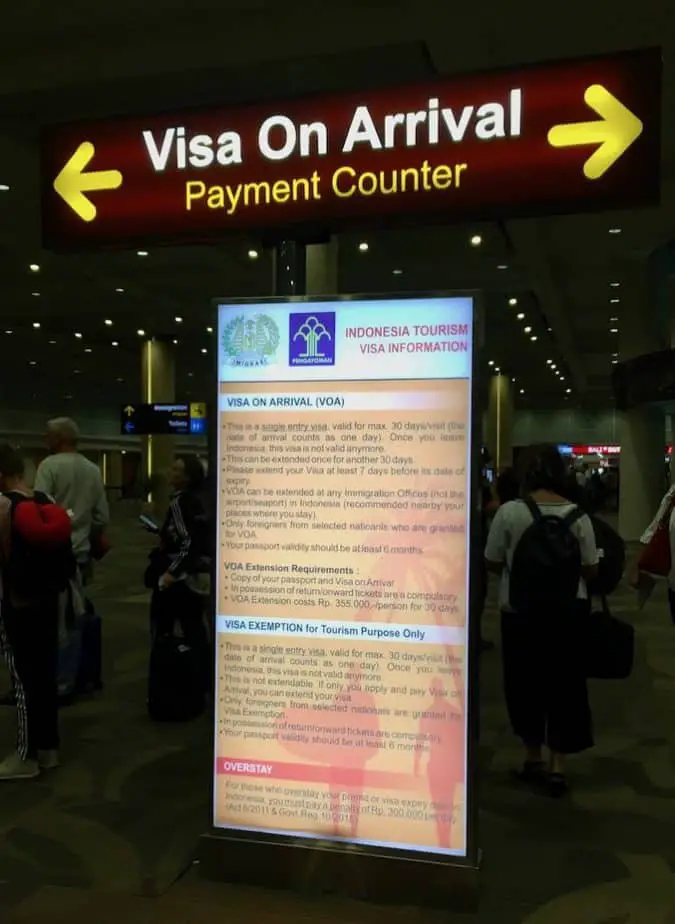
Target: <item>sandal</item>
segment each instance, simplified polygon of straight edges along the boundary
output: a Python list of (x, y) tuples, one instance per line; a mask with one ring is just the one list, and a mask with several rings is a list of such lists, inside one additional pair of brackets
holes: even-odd
[(549, 773), (546, 787), (548, 795), (553, 798), (560, 798), (566, 795), (569, 790), (569, 785), (566, 776), (561, 773)]

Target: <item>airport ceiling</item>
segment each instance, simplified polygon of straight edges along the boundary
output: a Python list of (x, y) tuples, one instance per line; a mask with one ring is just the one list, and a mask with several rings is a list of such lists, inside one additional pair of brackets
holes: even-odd
[(329, 6), (303, 0), (155, 0), (147, 4), (126, 0), (107, 5), (75, 0), (54, 4), (24, 0), (3, 16), (3, 54), (0, 64), (0, 187), (0, 231), (0, 369), (0, 403), (14, 407), (31, 404), (54, 413), (63, 407), (111, 409), (140, 394), (140, 331), (177, 339), (177, 396), (205, 396), (214, 343), (210, 303), (214, 296), (247, 297), (272, 295), (272, 256), (256, 238), (229, 237), (217, 245), (163, 248), (62, 256), (40, 249), (38, 136), (41, 126), (58, 121), (178, 109), (190, 105), (269, 99), (312, 92), (401, 84), (429, 76), (660, 45), (665, 59), (661, 205), (657, 208), (589, 215), (429, 227), (339, 235), (339, 282), (342, 293), (467, 288), (483, 290), (487, 310), (485, 372), (490, 361), (516, 379), (516, 398), (521, 408), (610, 407), (609, 375), (618, 350), (624, 317), (649, 310), (646, 259), (655, 248), (675, 237), (675, 144), (672, 126), (675, 7), (656, 0), (635, 4), (568, 2), (552, 16), (535, 0), (511, 0), (507, 18), (502, 0), (461, 7), (433, 0), (338, 0)]

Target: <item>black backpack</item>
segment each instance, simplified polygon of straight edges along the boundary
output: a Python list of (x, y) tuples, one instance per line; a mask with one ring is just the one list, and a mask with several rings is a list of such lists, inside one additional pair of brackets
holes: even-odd
[(543, 515), (536, 503), (529, 497), (523, 500), (534, 519), (523, 533), (515, 548), (511, 564), (509, 579), (509, 600), (511, 608), (518, 613), (544, 616), (551, 612), (567, 615), (576, 604), (582, 570), (581, 553), (578, 540), (569, 527), (585, 514), (577, 506), (565, 516)]
[(596, 578), (588, 584), (588, 592), (590, 597), (607, 597), (615, 591), (623, 576), (626, 560), (626, 550), (624, 541), (614, 529), (602, 519), (591, 517), (597, 547), (599, 554), (598, 572)]
[(77, 563), (70, 538), (57, 543), (42, 544), (27, 538), (16, 527), (14, 522), (17, 509), (21, 504), (33, 503), (41, 507), (55, 504), (50, 498), (41, 492), (36, 492), (31, 498), (16, 492), (8, 492), (7, 496), (11, 503), (11, 515), (12, 519), (10, 556), (5, 569), (5, 579), (10, 590), (16, 595), (28, 599), (58, 595), (66, 590), (77, 572)]

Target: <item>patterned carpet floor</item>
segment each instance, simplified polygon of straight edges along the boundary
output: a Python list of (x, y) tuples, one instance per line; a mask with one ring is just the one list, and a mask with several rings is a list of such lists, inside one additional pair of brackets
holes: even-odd
[[(99, 569), (92, 593), (105, 622), (106, 689), (97, 696), (62, 711), (63, 767), (35, 782), (0, 786), (0, 921), (11, 922), (162, 924), (205, 924), (212, 921), (295, 922), (464, 921), (461, 916), (438, 915), (412, 908), (382, 909), (336, 898), (319, 899), (201, 882), (192, 863), (199, 835), (208, 827), (209, 719), (182, 726), (154, 726), (146, 719), (147, 597), (139, 581), (149, 543), (130, 514), (119, 507), (113, 534), (115, 549)], [(633, 677), (624, 683), (594, 682), (592, 692), (598, 745), (571, 765), (574, 788), (569, 799), (555, 803), (512, 785), (507, 772), (521, 757), (509, 729), (501, 697), (499, 648), (483, 656), (480, 764), (481, 843), (484, 853), (480, 923), (492, 924), (675, 924), (675, 629), (668, 616), (663, 590), (658, 588), (654, 600), (638, 615), (631, 591), (622, 588), (613, 600), (613, 611), (637, 624), (638, 658)], [(15, 730), (12, 709), (0, 708), (0, 747), (10, 751)], [(497, 611), (488, 608), (485, 633), (497, 642)]]

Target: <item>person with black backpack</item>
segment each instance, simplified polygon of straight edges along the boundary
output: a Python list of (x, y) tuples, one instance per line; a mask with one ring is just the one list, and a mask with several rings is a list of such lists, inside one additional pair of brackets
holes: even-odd
[[(568, 789), (563, 757), (594, 746), (583, 652), (583, 621), (591, 616), (586, 583), (595, 577), (599, 558), (590, 518), (567, 498), (565, 464), (555, 446), (533, 446), (521, 456), (520, 477), (523, 497), (500, 506), (492, 523), (485, 552), (488, 569), (501, 575), (500, 596), (504, 690), (509, 717), (515, 734), (523, 740), (526, 758), (516, 776), (527, 784), (544, 785), (551, 796), (563, 795)], [(544, 763), (543, 747), (549, 748), (548, 766)]]
[(23, 459), (13, 447), (0, 444), (0, 539), (2, 582), (2, 601), (0, 609), (0, 643), (15, 691), (18, 722), (17, 750), (0, 763), (0, 780), (30, 779), (59, 765), (58, 700), (57, 692), (58, 618), (59, 595), (67, 588), (77, 569), (71, 541), (72, 525), (69, 514), (41, 492), (32, 492), (25, 483)]

